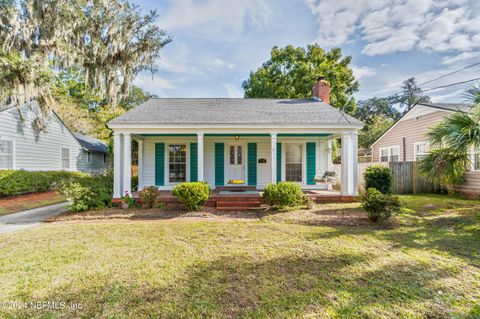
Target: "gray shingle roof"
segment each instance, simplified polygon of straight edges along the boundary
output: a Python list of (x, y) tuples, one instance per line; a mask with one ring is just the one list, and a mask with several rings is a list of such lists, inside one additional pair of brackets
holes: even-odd
[(329, 124), (338, 125), (362, 125), (362, 122), (323, 102), (310, 99), (247, 99), (241, 98), (237, 99), (221, 98), (197, 98), (163, 99), (153, 98), (109, 122), (109, 124), (229, 124), (304, 124), (323, 125)]
[(78, 133), (74, 133), (75, 137), (83, 148), (88, 150), (91, 151), (103, 153), (108, 153), (108, 148), (107, 144), (95, 138)]
[(461, 103), (420, 103), (418, 104), (431, 107), (450, 111), (454, 111), (469, 112), (472, 107), (473, 106), (467, 104)]

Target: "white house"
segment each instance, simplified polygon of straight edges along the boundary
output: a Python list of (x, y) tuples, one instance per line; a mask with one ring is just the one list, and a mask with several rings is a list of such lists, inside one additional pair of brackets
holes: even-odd
[(329, 105), (330, 87), (320, 79), (314, 89), (314, 99), (201, 99), (152, 99), (109, 122), (108, 126), (114, 130), (114, 197), (118, 198), (125, 192), (131, 192), (131, 139), (138, 140), (138, 166), (139, 188), (150, 185), (156, 185), (162, 190), (171, 190), (178, 182), (193, 181), (207, 181), (213, 188), (221, 186), (248, 186), (262, 189), (266, 184), (281, 181), (297, 181), (303, 189), (326, 189), (327, 185), (316, 183), (316, 177), (322, 177), (324, 172), (333, 170), (331, 141), (341, 137), (342, 151), (342, 195), (357, 196), (358, 181), (357, 176), (358, 130), (364, 125), (360, 121)]
[[(48, 115), (42, 115), (39, 106), (35, 101), (25, 104), (19, 111), (13, 104), (0, 104), (0, 169), (11, 169), (35, 171), (60, 170), (80, 171), (90, 173), (103, 172), (108, 166), (108, 146), (95, 138), (71, 132), (53, 110)], [(39, 118), (43, 119), (41, 131), (33, 123)]]

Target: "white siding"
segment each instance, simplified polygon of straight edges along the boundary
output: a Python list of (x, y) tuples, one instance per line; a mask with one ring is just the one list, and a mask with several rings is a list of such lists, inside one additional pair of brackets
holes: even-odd
[(39, 109), (36, 103), (32, 103), (22, 108), (22, 114), (25, 121), (21, 121), (18, 110), (14, 108), (0, 112), (0, 138), (10, 139), (14, 141), (14, 165), (15, 169), (22, 169), (32, 171), (57, 170), (61, 170), (61, 148), (69, 148), (71, 161), (70, 170), (77, 171), (91, 171), (91, 164), (86, 162), (86, 154), (74, 136), (52, 112), (47, 118), (47, 127), (46, 132), (36, 133), (31, 124), (34, 119), (40, 114)]
[[(225, 143), (225, 160), (228, 160), (228, 143), (235, 142), (239, 142), (243, 143), (246, 151), (250, 141), (257, 143), (257, 183), (258, 188), (263, 188), (266, 184), (271, 182), (271, 141), (270, 137), (258, 136), (247, 137), (241, 136), (239, 141), (235, 141), (234, 136), (228, 137), (223, 136), (219, 137), (206, 136), (204, 139), (204, 180), (214, 187), (215, 181), (215, 170), (214, 147), (215, 143)], [(167, 158), (168, 144), (187, 144), (187, 152), (190, 148), (188, 143), (197, 143), (196, 137), (176, 137), (161, 136), (157, 137), (144, 137), (143, 172), (139, 172), (142, 176), (144, 183), (141, 187), (155, 184), (155, 143), (165, 143), (166, 147), (165, 157), (165, 176), (168, 177), (168, 162)], [(318, 138), (279, 138), (278, 142), (283, 142), (295, 140), (302, 143), (313, 142), (317, 142), (317, 172), (323, 173), (327, 168), (327, 157), (328, 149), (326, 140), (321, 140)], [(247, 163), (248, 155), (245, 151), (245, 180), (248, 180), (248, 167)], [(187, 179), (189, 179), (190, 171), (189, 167), (190, 157), (187, 153)], [(266, 159), (266, 164), (259, 164), (258, 159)], [(169, 188), (174, 187), (166, 182), (165, 188)], [(282, 166), (286, 162), (282, 159)]]

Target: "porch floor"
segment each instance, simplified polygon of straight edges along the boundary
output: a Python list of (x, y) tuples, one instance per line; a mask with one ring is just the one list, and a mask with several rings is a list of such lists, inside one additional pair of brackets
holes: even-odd
[[(250, 188), (240, 191), (238, 189), (230, 189), (226, 187), (223, 187), (213, 190), (205, 206), (222, 210), (233, 210), (260, 209), (263, 202), (263, 191), (257, 190), (254, 188)], [(303, 191), (306, 195), (310, 196), (315, 203), (338, 203), (353, 202), (357, 201), (357, 196), (343, 196), (339, 191), (333, 190), (305, 190)], [(176, 197), (172, 195), (171, 191), (167, 190), (161, 190), (159, 193), (159, 197), (161, 201), (165, 202), (168, 208), (181, 208), (182, 206)], [(139, 192), (133, 192), (132, 196), (138, 200)]]

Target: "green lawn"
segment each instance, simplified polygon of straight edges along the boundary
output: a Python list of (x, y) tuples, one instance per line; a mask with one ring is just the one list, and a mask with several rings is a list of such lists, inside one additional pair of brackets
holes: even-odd
[(241, 219), (213, 219), (177, 218), (165, 220), (104, 220), (85, 222), (52, 223), (13, 234), (0, 235), (0, 301), (74, 301), (82, 304), (82, 310), (0, 310), (0, 316), (63, 318), (79, 317), (138, 318), (156, 317), (179, 318), (206, 317), (377, 318), (480, 318), (480, 202), (459, 200), (437, 196), (402, 196), (406, 209), (391, 222), (380, 226), (368, 224), (357, 204), (336, 204), (319, 206), (311, 211), (282, 212)]

